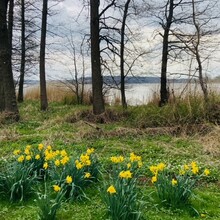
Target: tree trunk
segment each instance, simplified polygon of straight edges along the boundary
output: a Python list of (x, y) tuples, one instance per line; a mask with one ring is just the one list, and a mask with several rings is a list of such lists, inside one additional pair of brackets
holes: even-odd
[(13, 29), (14, 13), (14, 0), (9, 0), (9, 5), (8, 20), (8, 29), (9, 43), (9, 47), (11, 52), (12, 52), (12, 48), (13, 34)]
[(9, 42), (7, 24), (7, 18), (6, 20), (7, 10), (8, 0), (1, 0), (0, 3), (0, 70), (1, 78), (3, 79), (4, 95), (5, 98), (4, 109), (7, 118), (14, 120), (19, 120), (19, 114), (17, 106), (16, 99), (14, 83), (12, 71), (11, 60), (11, 52)]
[(3, 76), (1, 68), (0, 71), (0, 112), (4, 111), (5, 109), (5, 100), (4, 91), (3, 80)]
[(20, 74), (19, 86), (18, 95), (18, 102), (23, 102), (23, 90), (24, 84), (25, 66), (26, 55), (25, 53), (26, 49), (25, 42), (25, 5), (24, 0), (21, 0), (21, 57)]
[(196, 20), (195, 6), (195, 2), (196, 1), (192, 0), (193, 18), (193, 23), (196, 29), (196, 36), (197, 40), (194, 46), (195, 46), (195, 53), (197, 64), (198, 64), (199, 78), (200, 85), (203, 93), (204, 99), (207, 103), (208, 101), (208, 95), (207, 82), (203, 75), (203, 70), (202, 63), (199, 51), (200, 40), (201, 36), (201, 31), (199, 25)]
[(121, 30), (121, 34), (120, 51), (120, 64), (121, 82), (121, 93), (122, 105), (125, 110), (127, 107), (126, 97), (125, 92), (125, 81), (124, 64), (124, 42), (125, 32), (126, 20), (128, 12), (129, 5), (131, 0), (127, 0), (127, 2), (125, 4), (124, 12), (123, 17)]
[(46, 82), (45, 63), (45, 54), (46, 40), (47, 22), (48, 4), (48, 0), (44, 0), (43, 2), (42, 19), (41, 33), (40, 52), (40, 96), (41, 106), (41, 110), (45, 111), (48, 107), (47, 95), (46, 86)]
[(100, 35), (99, 20), (99, 0), (90, 0), (90, 13), (91, 19), (90, 23), (91, 39), (91, 55), (92, 75), (92, 82), (93, 102), (93, 112), (96, 116), (104, 112), (105, 110), (103, 95), (102, 90), (103, 84), (103, 80), (101, 72), (100, 57), (100, 44), (99, 39)]
[(159, 106), (162, 106), (168, 103), (169, 96), (169, 92), (167, 88), (167, 68), (168, 56), (168, 52), (169, 40), (168, 42), (170, 29), (172, 23), (173, 15), (174, 4), (173, 0), (170, 0), (169, 7), (169, 12), (166, 23), (163, 28), (164, 28), (163, 43), (162, 57), (161, 76), (161, 80), (160, 97), (160, 101)]

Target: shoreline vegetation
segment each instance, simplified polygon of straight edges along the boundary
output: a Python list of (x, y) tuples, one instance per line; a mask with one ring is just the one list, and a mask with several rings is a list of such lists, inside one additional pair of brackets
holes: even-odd
[[(51, 146), (56, 152), (65, 150), (71, 158), (80, 155), (87, 156), (83, 153), (88, 149), (95, 149), (95, 155), (100, 164), (100, 168), (102, 175), (98, 177), (98, 181), (83, 190), (84, 196), (80, 200), (74, 199), (68, 202), (61, 202), (55, 211), (56, 219), (103, 220), (108, 218), (105, 203), (110, 205), (111, 200), (105, 200), (111, 198), (120, 188), (133, 175), (127, 171), (119, 172), (124, 179), (119, 181), (107, 175), (113, 175), (112, 164), (112, 158), (121, 159), (135, 152), (137, 158), (141, 157), (141, 167), (139, 172), (138, 182), (132, 180), (135, 198), (140, 199), (141, 215), (143, 219), (156, 220), (162, 219), (167, 220), (211, 219), (216, 220), (220, 219), (219, 201), (220, 197), (219, 189), (220, 167), (220, 141), (219, 137), (220, 127), (220, 97), (214, 93), (210, 95), (209, 104), (205, 103), (202, 96), (189, 96), (179, 99), (173, 99), (163, 108), (157, 107), (158, 100), (155, 96), (147, 105), (139, 106), (129, 106), (127, 110), (123, 110), (120, 105), (108, 106), (105, 114), (94, 116), (89, 105), (90, 97), (87, 105), (76, 105), (72, 97), (71, 101), (58, 97), (56, 89), (47, 90), (54, 99), (50, 99), (49, 108), (45, 113), (39, 110), (40, 103), (34, 99), (37, 91), (27, 92), (24, 103), (19, 104), (21, 118), (19, 122), (11, 123), (0, 118), (0, 152), (1, 156), (0, 169), (3, 173), (4, 166), (12, 162), (14, 157), (11, 156), (14, 150), (20, 149), (26, 153), (27, 146), (37, 146), (41, 144), (45, 146)], [(195, 160), (199, 170), (209, 172), (209, 175), (198, 180), (185, 207), (168, 207), (161, 204), (156, 191), (157, 187), (152, 183), (150, 167), (162, 163), (166, 164), (167, 170), (165, 174), (175, 172), (184, 164), (190, 164)], [(35, 194), (21, 202), (12, 203), (0, 195), (0, 215), (4, 220), (19, 219), (37, 219), (39, 209), (35, 202)], [(54, 193), (59, 197), (52, 197), (48, 204), (54, 199), (60, 202), (63, 197), (62, 184), (74, 184), (74, 179), (67, 173), (61, 185), (53, 182)], [(44, 187), (40, 184), (34, 185), (35, 191), (41, 190), (39, 203), (48, 197), (43, 197)], [(170, 190), (178, 185), (179, 177), (171, 177)], [(103, 203), (101, 191), (107, 193), (107, 187), (109, 193)], [(111, 182), (106, 182), (106, 189), (102, 191), (103, 180)], [(168, 181), (165, 175), (160, 181)], [(51, 182), (46, 182), (48, 188)], [(193, 175), (190, 180), (194, 181)]]

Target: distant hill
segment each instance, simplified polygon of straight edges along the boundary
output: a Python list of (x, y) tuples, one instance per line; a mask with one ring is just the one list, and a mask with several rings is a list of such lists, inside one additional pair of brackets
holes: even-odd
[[(128, 84), (140, 84), (145, 83), (143, 84), (150, 83), (160, 83), (160, 77), (146, 76), (141, 76), (133, 77), (129, 76), (125, 78), (125, 83)], [(103, 80), (106, 84), (114, 84), (116, 82), (118, 84), (120, 84), (121, 78), (120, 80), (120, 76), (115, 76), (113, 81), (112, 76), (105, 76), (104, 75)], [(168, 81), (175, 83), (183, 83), (188, 82), (188, 79), (168, 79)], [(86, 83), (91, 84), (91, 77), (86, 77)]]
[[(160, 77), (148, 76), (141, 76), (133, 77), (129, 76), (125, 78), (125, 83), (128, 84), (140, 84), (145, 83), (143, 84), (150, 83), (160, 83)], [(114, 76), (114, 81), (111, 76), (104, 76), (103, 79), (104, 83), (109, 84), (114, 84), (115, 82), (118, 84), (120, 84), (121, 78), (120, 80), (120, 76)], [(176, 83), (184, 83), (188, 82), (188, 79), (168, 79), (169, 82)], [(26, 79), (25, 84), (30, 85), (34, 85), (39, 84), (39, 81), (37, 80), (27, 80)], [(91, 84), (92, 82), (92, 78), (90, 77), (85, 77), (85, 83), (87, 84)], [(50, 82), (56, 82), (56, 80), (52, 80), (54, 81), (47, 81)], [(68, 79), (71, 81), (72, 81), (72, 79)]]

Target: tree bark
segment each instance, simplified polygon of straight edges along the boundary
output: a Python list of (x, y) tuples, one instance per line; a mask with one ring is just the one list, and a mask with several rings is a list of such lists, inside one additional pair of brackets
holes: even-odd
[(40, 52), (40, 92), (41, 110), (45, 111), (46, 109), (47, 111), (48, 105), (47, 97), (46, 82), (45, 63), (45, 53), (46, 41), (47, 23), (48, 5), (48, 0), (44, 0), (43, 3), (42, 18), (41, 33)]
[(100, 44), (99, 39), (100, 35), (99, 20), (99, 0), (90, 0), (90, 13), (91, 19), (90, 23), (91, 41), (91, 55), (92, 75), (92, 82), (93, 102), (93, 112), (96, 116), (104, 112), (105, 110), (103, 95), (102, 90), (103, 84), (103, 80), (101, 72), (100, 55)]
[(127, 108), (127, 104), (125, 92), (125, 80), (124, 63), (124, 48), (125, 44), (124, 42), (125, 32), (126, 20), (128, 12), (129, 5), (131, 0), (127, 0), (125, 4), (124, 12), (123, 17), (121, 31), (120, 51), (120, 64), (121, 82), (121, 93), (122, 105), (125, 110)]
[(199, 50), (200, 41), (201, 35), (201, 31), (199, 25), (196, 20), (195, 3), (195, 2), (196, 1), (192, 0), (193, 18), (193, 23), (196, 29), (196, 42), (194, 46), (195, 50), (195, 55), (198, 66), (199, 76), (199, 80), (201, 88), (203, 93), (204, 99), (207, 103), (208, 100), (208, 93), (207, 84), (206, 80), (203, 75), (203, 70), (202, 63)]
[(9, 1), (7, 0), (1, 0), (0, 3), (0, 73), (1, 77), (0, 78), (3, 79), (4, 95), (5, 100), (4, 105), (4, 110), (7, 116), (7, 118), (14, 120), (19, 120), (19, 114), (17, 105), (16, 100), (15, 90), (13, 76), (12, 72), (11, 57), (11, 50), (9, 42), (8, 30), (7, 25), (7, 18), (6, 20), (7, 12), (7, 6)]
[(25, 4), (24, 0), (21, 0), (21, 57), (20, 74), (19, 86), (18, 93), (18, 99), (17, 97), (18, 102), (23, 102), (23, 95), (24, 97), (23, 91), (24, 83), (25, 67), (26, 53), (25, 36)]
[(175, 0), (170, 0), (169, 5), (169, 13), (167, 18), (166, 23), (163, 28), (164, 28), (163, 42), (162, 57), (161, 76), (161, 80), (160, 97), (160, 101), (159, 105), (162, 106), (168, 103), (169, 96), (169, 92), (167, 88), (167, 69), (168, 55), (169, 37), (170, 28), (172, 23), (173, 15), (174, 3), (173, 1)]

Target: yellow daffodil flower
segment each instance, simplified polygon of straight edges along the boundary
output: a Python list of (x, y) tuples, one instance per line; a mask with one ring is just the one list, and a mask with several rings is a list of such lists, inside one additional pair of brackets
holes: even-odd
[(86, 154), (88, 155), (92, 155), (90, 154), (94, 153), (94, 148), (88, 148)]
[(172, 179), (172, 181), (171, 182), (173, 186), (177, 185), (177, 180), (176, 179)]
[(25, 158), (24, 155), (20, 155), (22, 156), (18, 157), (17, 161), (21, 163), (23, 162)]
[(152, 184), (153, 183), (157, 182), (157, 176), (153, 176), (151, 179)]
[(84, 178), (90, 178), (91, 176), (92, 175), (88, 172), (86, 172), (84, 176)]
[(46, 161), (43, 165), (43, 167), (45, 170), (48, 169), (48, 163)]
[(38, 148), (39, 151), (43, 150), (44, 147), (43, 144), (39, 144), (38, 147)]
[(68, 175), (66, 178), (66, 182), (67, 184), (71, 184), (73, 180), (72, 181), (72, 177)]
[(132, 172), (131, 174), (130, 170), (126, 170), (128, 171), (122, 171), (119, 173), (119, 177), (122, 178), (123, 178), (127, 179), (132, 178)]
[(115, 194), (116, 192), (116, 190), (113, 185), (112, 185), (108, 187), (107, 192), (111, 194)]
[(53, 185), (53, 188), (55, 192), (59, 192), (61, 189), (62, 188), (58, 185)]
[(36, 160), (39, 160), (40, 159), (40, 155), (38, 153), (35, 157)]
[(211, 175), (210, 174), (210, 170), (209, 169), (205, 169), (204, 172), (205, 176)]

